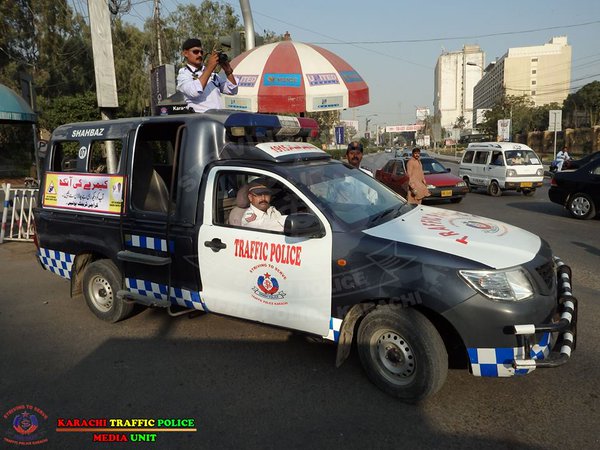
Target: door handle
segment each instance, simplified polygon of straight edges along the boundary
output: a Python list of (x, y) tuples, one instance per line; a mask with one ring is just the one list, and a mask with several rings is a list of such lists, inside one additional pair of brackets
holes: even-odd
[(205, 247), (212, 248), (213, 252), (217, 252), (228, 247), (218, 238), (214, 238), (210, 241), (205, 241), (204, 243)]

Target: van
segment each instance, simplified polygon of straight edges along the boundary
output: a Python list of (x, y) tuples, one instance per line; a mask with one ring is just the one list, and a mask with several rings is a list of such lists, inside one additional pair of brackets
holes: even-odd
[(490, 195), (496, 197), (501, 195), (504, 190), (514, 190), (528, 196), (534, 195), (537, 188), (543, 185), (544, 170), (541, 160), (531, 148), (523, 144), (507, 142), (488, 142), (484, 143), (470, 143), (464, 152), (459, 167), (459, 175), (472, 189), (485, 188)]
[[(383, 392), (413, 403), (434, 394), (444, 384), (450, 360), (460, 359), (474, 376), (509, 377), (567, 363), (576, 340), (577, 303), (571, 289), (571, 271), (540, 237), (502, 222), (460, 212), (413, 205), (363, 171), (331, 158), (328, 153), (305, 141), (318, 131), (313, 119), (210, 110), (206, 113), (66, 124), (54, 130), (45, 158), (38, 204), (34, 212), (40, 266), (65, 279), (72, 296), (82, 297), (92, 313), (105, 322), (117, 322), (131, 316), (134, 305), (165, 309), (174, 316), (192, 311), (229, 316), (297, 331), (335, 343), (337, 367), (342, 364), (354, 347), (368, 376)], [(271, 227), (256, 226), (265, 217), (253, 208), (258, 198), (273, 210)]]

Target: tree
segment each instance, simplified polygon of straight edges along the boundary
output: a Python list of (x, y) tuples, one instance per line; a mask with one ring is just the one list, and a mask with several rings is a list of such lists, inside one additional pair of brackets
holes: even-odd
[[(230, 35), (235, 30), (241, 30), (239, 21), (232, 6), (215, 1), (203, 0), (200, 6), (190, 5), (179, 5), (176, 10), (165, 18), (165, 55), (167, 60), (176, 63), (181, 61), (181, 43), (190, 37), (198, 37), (202, 42), (204, 50), (208, 52), (215, 48), (219, 48), (219, 38)], [(157, 66), (157, 58), (151, 52), (151, 62)], [(147, 32), (151, 24), (147, 22), (145, 28)]]
[(315, 112), (308, 112), (306, 117), (312, 118), (316, 120), (319, 126), (319, 133), (320, 141), (325, 144), (329, 144), (331, 140), (332, 132), (335, 124), (339, 123), (340, 117), (340, 111), (336, 110), (331, 111)]
[(600, 124), (600, 81), (594, 81), (584, 86), (575, 93), (569, 95), (565, 101), (565, 109), (568, 115), (571, 116), (571, 120), (575, 121), (577, 117), (577, 112), (581, 111), (586, 113), (587, 119), (587, 125), (591, 127)]
[(148, 58), (151, 46), (147, 35), (134, 26), (124, 23), (119, 19), (115, 19), (112, 27), (113, 41), (113, 48), (119, 105), (118, 117), (140, 116), (149, 104), (150, 94), (150, 68)]

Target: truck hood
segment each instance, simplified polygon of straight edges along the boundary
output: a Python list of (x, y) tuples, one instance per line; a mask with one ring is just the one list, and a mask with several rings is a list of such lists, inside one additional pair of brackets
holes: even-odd
[(408, 213), (385, 223), (364, 231), (367, 235), (427, 248), (472, 260), (496, 269), (500, 269), (519, 265), (532, 260), (541, 248), (541, 240), (538, 236), (519, 228), (499, 221), (465, 213), (440, 209), (426, 206), (418, 206)]

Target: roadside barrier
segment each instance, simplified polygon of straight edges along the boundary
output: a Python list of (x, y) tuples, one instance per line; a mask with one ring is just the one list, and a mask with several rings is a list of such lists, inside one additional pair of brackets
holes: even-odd
[(2, 215), (2, 222), (0, 232), (0, 245), (5, 241), (33, 241), (34, 230), (33, 225), (33, 209), (36, 205), (38, 189), (32, 188), (11, 188), (10, 184), (2, 183), (2, 189), (4, 196)]

